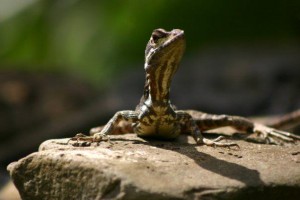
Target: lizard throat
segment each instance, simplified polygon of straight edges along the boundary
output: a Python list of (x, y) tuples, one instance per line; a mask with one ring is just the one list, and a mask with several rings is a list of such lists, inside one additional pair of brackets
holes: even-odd
[(161, 66), (157, 66), (154, 71), (153, 70), (151, 74), (147, 74), (147, 79), (149, 82), (149, 94), (153, 102), (154, 101), (168, 101), (169, 99), (170, 87), (172, 79), (173, 76), (177, 68), (177, 66), (173, 66), (175, 65), (169, 61), (166, 61), (168, 62), (162, 64)]

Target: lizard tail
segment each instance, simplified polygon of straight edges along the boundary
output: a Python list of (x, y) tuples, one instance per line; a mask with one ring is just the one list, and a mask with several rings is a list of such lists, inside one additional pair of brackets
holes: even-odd
[(300, 109), (297, 110), (292, 112), (279, 117), (280, 118), (275, 119), (265, 125), (278, 129), (293, 129), (299, 125), (300, 125)]

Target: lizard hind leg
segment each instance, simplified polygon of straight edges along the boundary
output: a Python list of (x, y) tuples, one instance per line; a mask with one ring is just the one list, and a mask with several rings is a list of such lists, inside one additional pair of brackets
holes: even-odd
[(257, 123), (255, 123), (248, 119), (243, 117), (238, 116), (224, 115), (219, 115), (211, 114), (200, 112), (193, 110), (186, 110), (187, 113), (190, 114), (199, 128), (204, 131), (222, 127), (228, 126), (232, 127), (241, 132), (244, 132), (249, 134), (253, 133), (257, 133), (259, 137), (252, 138), (252, 137), (245, 139), (249, 141), (260, 143), (279, 144), (287, 142), (294, 142), (300, 140), (300, 136), (273, 128)]
[(299, 141), (300, 140), (300, 136), (296, 135), (295, 134), (283, 131), (273, 128), (261, 124), (255, 123), (254, 124), (253, 132), (258, 134), (260, 137), (256, 139), (253, 139), (253, 138), (249, 141), (257, 142), (261, 142), (271, 144), (282, 144), (285, 142), (294, 142), (298, 140)]

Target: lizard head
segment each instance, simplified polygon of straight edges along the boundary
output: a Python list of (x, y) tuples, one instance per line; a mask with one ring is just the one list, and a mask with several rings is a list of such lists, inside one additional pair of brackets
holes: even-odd
[(174, 29), (171, 31), (167, 31), (163, 29), (155, 29), (152, 34), (148, 43), (146, 47), (145, 54), (145, 66), (146, 76), (145, 93), (144, 95), (147, 99), (150, 92), (151, 98), (160, 101), (168, 101), (169, 96), (170, 84), (173, 77), (176, 72), (185, 49), (185, 44), (184, 31), (179, 29)]
[(145, 69), (148, 70), (152, 70), (149, 68), (156, 68), (164, 64), (170, 59), (177, 65), (178, 65), (181, 59), (183, 53), (185, 49), (185, 44), (184, 31), (179, 29), (174, 29), (171, 31), (167, 31), (163, 29), (160, 28), (153, 31), (145, 50)]

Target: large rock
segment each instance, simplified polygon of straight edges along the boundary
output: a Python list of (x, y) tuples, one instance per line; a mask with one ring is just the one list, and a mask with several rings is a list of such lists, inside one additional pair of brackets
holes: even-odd
[(133, 134), (111, 136), (111, 143), (101, 142), (98, 146), (93, 144), (87, 147), (75, 147), (67, 143), (68, 139), (47, 140), (41, 145), (39, 151), (9, 165), (8, 169), (14, 182), (20, 193), (22, 199), (142, 199), (257, 199), (299, 199), (300, 193), (300, 145), (296, 144), (281, 146), (263, 145), (240, 141), (235, 141), (240, 145), (240, 149), (215, 148), (204, 146), (196, 146), (191, 137), (181, 136), (177, 141), (146, 141)]

